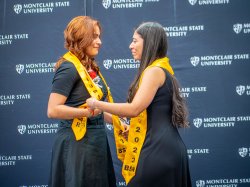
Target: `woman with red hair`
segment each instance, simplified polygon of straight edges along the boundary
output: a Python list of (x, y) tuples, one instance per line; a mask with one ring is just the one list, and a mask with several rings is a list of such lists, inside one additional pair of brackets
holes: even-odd
[(86, 107), (86, 98), (94, 97), (100, 100), (105, 100), (109, 92), (108, 88), (105, 81), (100, 72), (98, 65), (96, 64), (95, 57), (98, 53), (101, 45), (101, 27), (98, 21), (86, 16), (79, 16), (72, 19), (67, 26), (64, 32), (65, 48), (69, 51), (61, 57), (56, 64), (56, 69), (52, 84), (52, 90), (49, 98), (47, 114), (49, 118), (60, 119), (59, 128), (55, 138), (52, 153), (51, 170), (49, 186), (54, 187), (116, 187), (114, 171), (104, 124), (104, 114), (99, 110), (92, 110)]

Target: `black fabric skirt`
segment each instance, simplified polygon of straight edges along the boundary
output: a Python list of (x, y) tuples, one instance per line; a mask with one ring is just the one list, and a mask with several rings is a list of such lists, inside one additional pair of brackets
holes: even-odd
[(112, 160), (109, 148), (108, 142), (104, 125), (103, 120), (98, 119), (96, 120), (88, 121), (87, 127), (87, 131), (83, 139), (76, 141), (72, 129), (68, 127), (61, 128), (57, 133), (55, 139), (52, 152), (51, 171), (49, 183), (49, 187), (115, 187), (116, 183)]

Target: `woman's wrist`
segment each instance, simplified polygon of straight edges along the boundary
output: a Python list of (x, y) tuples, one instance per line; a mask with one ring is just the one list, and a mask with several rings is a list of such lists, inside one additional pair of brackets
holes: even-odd
[(92, 107), (91, 107), (93, 110), (96, 109), (96, 99), (93, 98), (92, 101)]

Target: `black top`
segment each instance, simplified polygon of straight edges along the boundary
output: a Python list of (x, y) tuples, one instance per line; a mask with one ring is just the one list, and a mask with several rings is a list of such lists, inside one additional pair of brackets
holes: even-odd
[[(56, 71), (53, 80), (52, 93), (56, 93), (61, 94), (67, 97), (67, 99), (65, 103), (65, 105), (73, 107), (77, 107), (85, 103), (86, 101), (90, 96), (90, 95), (82, 80), (73, 63), (67, 61), (62, 63)], [(93, 81), (101, 88), (103, 92), (103, 96), (101, 100), (105, 99), (107, 95), (107, 89), (102, 79), (98, 76)], [(72, 120), (61, 120), (60, 125), (60, 127), (70, 127), (72, 123)], [(99, 115), (98, 116), (88, 119), (88, 125), (90, 121), (94, 121), (98, 118), (103, 117)]]

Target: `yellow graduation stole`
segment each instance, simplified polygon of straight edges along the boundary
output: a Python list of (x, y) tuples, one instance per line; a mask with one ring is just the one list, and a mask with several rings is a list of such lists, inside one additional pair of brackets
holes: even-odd
[[(116, 119), (116, 118), (113, 114), (113, 120), (115, 140), (116, 141), (117, 151), (118, 158), (123, 162), (122, 170), (122, 174), (125, 180), (126, 184), (128, 184), (131, 179), (135, 176), (141, 150), (145, 139), (147, 128), (147, 113), (146, 108), (144, 111), (140, 113), (137, 117), (131, 118), (130, 125), (128, 140), (128, 142), (122, 135), (123, 128), (119, 125), (120, 121)], [(152, 64), (145, 69), (140, 78), (139, 87), (141, 82), (145, 70), (151, 67), (160, 67), (166, 69), (169, 73), (173, 75), (174, 73), (172, 68), (167, 57), (166, 57), (159, 59), (155, 60)]]
[[(99, 100), (102, 98), (103, 94), (102, 90), (94, 83), (92, 79), (88, 73), (86, 69), (79, 60), (73, 53), (69, 52), (65, 53), (67, 54), (64, 54), (63, 58), (72, 63), (73, 63), (77, 70), (80, 76), (90, 95), (95, 98)], [(83, 117), (79, 118), (74, 118), (72, 123), (71, 127), (73, 131), (77, 141), (83, 138), (86, 132), (87, 118), (88, 117)], [(105, 86), (107, 86), (107, 85), (105, 81), (99, 70), (99, 75), (102, 79), (104, 82)], [(87, 106), (85, 102), (84, 104), (79, 107), (80, 108), (86, 108)]]

